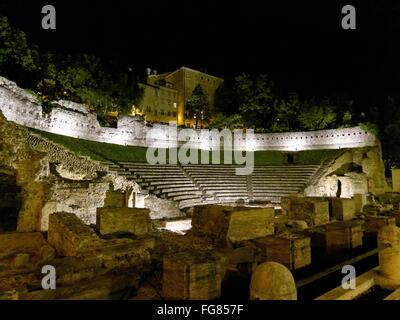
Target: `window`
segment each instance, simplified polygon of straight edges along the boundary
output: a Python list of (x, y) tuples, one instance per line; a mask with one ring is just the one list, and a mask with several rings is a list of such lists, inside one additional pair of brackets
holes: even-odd
[(167, 113), (168, 118), (169, 117), (171, 116), (171, 112), (169, 110)]
[(172, 113), (173, 117), (176, 117), (177, 114), (174, 110)]
[(160, 115), (163, 116), (164, 116), (164, 112), (163, 108), (160, 112)]
[(155, 110), (154, 113), (157, 117), (158, 114), (158, 110)]

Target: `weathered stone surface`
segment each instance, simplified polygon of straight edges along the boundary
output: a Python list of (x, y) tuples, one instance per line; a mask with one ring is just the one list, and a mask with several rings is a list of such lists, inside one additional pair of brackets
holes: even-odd
[(155, 244), (153, 238), (149, 237), (135, 240), (129, 239), (115, 239), (105, 240), (101, 239), (97, 236), (92, 228), (86, 225), (74, 215), (69, 213), (58, 213), (50, 216), (50, 220), (48, 236), (48, 240), (56, 249), (61, 256), (80, 257), (87, 256), (100, 257), (103, 266), (107, 269), (125, 268), (134, 265), (145, 263), (150, 260), (150, 256), (149, 249), (153, 248)]
[(125, 207), (125, 193), (121, 192), (123, 191), (118, 191), (108, 190), (104, 199), (104, 207)]
[(400, 286), (400, 228), (393, 226), (385, 226), (380, 229), (378, 234), (379, 264), (379, 273), (390, 281), (391, 285)]
[(394, 217), (382, 216), (366, 216), (365, 219), (365, 232), (372, 233), (376, 235), (380, 228), (385, 227), (383, 226), (391, 225), (395, 226), (396, 225), (396, 221)]
[(29, 292), (26, 292), (19, 294), (19, 300), (58, 300), (62, 299), (75, 300), (105, 300), (112, 299), (115, 294), (117, 298), (121, 299), (121, 291), (125, 290), (127, 291), (132, 288), (137, 288), (140, 280), (140, 274), (136, 271), (125, 271), (117, 274), (113, 273), (101, 275), (89, 280), (85, 279), (73, 283), (69, 285), (58, 286), (55, 290), (37, 290)]
[[(389, 191), (385, 176), (385, 171), (380, 146), (375, 146), (377, 147), (348, 149), (327, 166), (321, 177), (305, 189), (304, 194), (308, 196), (329, 196), (334, 197), (339, 195), (346, 198), (351, 197), (357, 193), (366, 193), (370, 192), (375, 195), (378, 195)], [(358, 172), (361, 168), (362, 173)]]
[(91, 247), (98, 245), (100, 241), (92, 228), (86, 225), (77, 217), (74, 214), (62, 212), (50, 215), (49, 219), (48, 238), (49, 243), (56, 249), (58, 254), (62, 256), (77, 256), (88, 250)]
[(326, 230), (325, 226), (318, 226), (314, 227), (311, 227), (297, 233), (309, 237), (311, 241), (311, 260), (313, 263), (317, 263), (319, 261), (324, 259), (326, 252)]
[(195, 252), (183, 252), (164, 257), (163, 270), (163, 299), (187, 300), (207, 300), (216, 299), (220, 297), (222, 279), (225, 273), (226, 262), (226, 258), (211, 251), (199, 251)]
[[(72, 212), (78, 215), (88, 223), (93, 223), (96, 216), (96, 208), (101, 207), (109, 184), (113, 186), (113, 190), (140, 190), (139, 186), (134, 182), (110, 173), (106, 175), (107, 167), (86, 157), (79, 156), (59, 145), (39, 135), (31, 133), (27, 129), (12, 122), (8, 122), (0, 111), (0, 173), (8, 172), (16, 177), (16, 187), (21, 190), (21, 195), (17, 230), (21, 232), (42, 231), (47, 231), (48, 217), (52, 213), (60, 211)], [(93, 184), (88, 185), (85, 190), (78, 189), (72, 183), (78, 184), (80, 180), (87, 180), (81, 184), (88, 184), (89, 179)], [(107, 185), (105, 189), (100, 184)], [(84, 198), (79, 195), (85, 193)]]
[(150, 194), (144, 199), (144, 207), (150, 209), (150, 215), (151, 219), (176, 218), (185, 216), (185, 214), (178, 208), (178, 204), (175, 202), (170, 200), (158, 198), (157, 196)]
[(228, 259), (229, 264), (236, 266), (236, 265), (241, 264), (248, 264), (257, 263), (261, 261), (261, 255), (259, 251), (256, 247), (251, 246), (247, 245), (248, 246), (237, 247), (239, 248), (232, 249), (227, 253)]
[(0, 300), (18, 300), (19, 296), (18, 292), (15, 290), (12, 290), (8, 291), (4, 291), (0, 292)]
[(297, 300), (297, 292), (294, 279), (290, 271), (284, 265), (274, 262), (266, 262), (259, 265), (254, 272), (251, 279), (250, 292), (250, 300)]
[(356, 214), (359, 213), (363, 212), (363, 208), (367, 203), (367, 194), (354, 194), (353, 198), (354, 200), (355, 210)]
[(393, 192), (400, 192), (400, 169), (391, 169), (392, 175), (392, 188)]
[(271, 236), (261, 239), (255, 241), (256, 245), (261, 249), (262, 255), (262, 261), (268, 262), (269, 261), (274, 261), (284, 265), (291, 270), (295, 270), (308, 265), (311, 264), (311, 242), (310, 238), (298, 234), (288, 233), (283, 233), (275, 236)]
[(290, 209), (288, 213), (289, 218), (297, 220), (301, 220), (305, 221), (309, 226), (313, 226), (325, 224), (329, 222), (329, 205), (328, 201), (321, 200), (312, 198), (297, 198), (293, 197), (291, 200)]
[(96, 225), (101, 234), (110, 234), (120, 232), (127, 232), (132, 233), (136, 235), (143, 235), (149, 233), (152, 229), (152, 225), (149, 214), (149, 210), (144, 208), (111, 207), (107, 207), (103, 208), (97, 208), (97, 220)]
[(355, 215), (355, 204), (354, 199), (334, 198), (332, 200), (332, 209), (333, 217), (340, 221), (345, 221), (353, 219)]
[(233, 243), (248, 240), (264, 237), (274, 233), (274, 208), (268, 208), (233, 207), (228, 206), (210, 205), (208, 206), (200, 206), (195, 208), (192, 219), (192, 226), (193, 232), (205, 235), (223, 241), (228, 241)]
[(48, 226), (49, 216), (56, 212), (66, 212), (75, 214), (79, 218), (86, 224), (96, 224), (96, 209), (102, 206), (106, 192), (109, 188), (109, 183), (105, 182), (77, 181), (66, 181), (58, 179), (53, 182), (49, 191), (51, 195), (51, 199), (45, 204), (42, 210), (41, 221), (41, 231), (48, 231)]
[(31, 266), (35, 266), (51, 259), (55, 257), (55, 251), (45, 240), (42, 234), (37, 232), (31, 233), (23, 233), (13, 232), (11, 233), (0, 233), (0, 270), (12, 267), (19, 268)]
[(384, 215), (394, 217), (396, 222), (396, 226), (400, 227), (400, 210), (396, 210), (394, 211), (385, 213)]
[(297, 194), (292, 194), (288, 196), (286, 196), (281, 198), (281, 205), (282, 213), (287, 216), (290, 210), (290, 206), (292, 201), (292, 198), (297, 198), (301, 196)]
[(396, 222), (395, 217), (386, 216), (380, 215), (366, 215), (364, 221), (365, 221), (364, 228), (364, 238), (366, 243), (370, 245), (375, 246), (377, 245), (377, 238), (378, 232), (382, 227), (387, 226), (395, 226)]
[(327, 253), (331, 255), (343, 253), (347, 250), (362, 246), (363, 242), (363, 221), (341, 221), (332, 223), (326, 225), (326, 241)]

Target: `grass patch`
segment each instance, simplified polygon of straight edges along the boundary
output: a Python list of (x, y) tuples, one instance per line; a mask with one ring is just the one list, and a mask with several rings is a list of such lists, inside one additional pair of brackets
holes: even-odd
[(299, 152), (293, 154), (294, 162), (295, 164), (302, 165), (319, 165), (331, 159), (332, 159), (339, 154), (343, 150), (331, 149), (323, 149), (321, 150), (307, 150)]
[[(65, 147), (76, 154), (89, 157), (95, 160), (103, 161), (106, 160), (116, 162), (123, 161), (130, 162), (147, 163), (146, 154), (148, 148), (142, 147), (118, 145), (114, 144), (97, 142), (69, 137), (37, 130), (31, 128), (31, 131)], [(291, 153), (293, 156), (294, 164), (305, 165), (318, 165), (338, 154), (341, 150), (308, 150)], [(255, 165), (283, 165), (287, 164), (287, 153), (278, 151), (258, 151), (254, 153), (254, 161)], [(220, 155), (221, 163), (224, 163), (224, 152), (222, 151)], [(209, 163), (211, 163), (213, 153), (209, 152)], [(199, 149), (198, 158), (200, 164), (201, 152)], [(167, 162), (169, 158), (168, 155), (168, 150), (166, 150)], [(232, 159), (234, 162), (234, 157), (232, 153)]]

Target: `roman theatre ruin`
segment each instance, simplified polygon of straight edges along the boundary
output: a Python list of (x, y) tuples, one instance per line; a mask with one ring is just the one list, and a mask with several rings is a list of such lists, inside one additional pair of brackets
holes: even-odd
[[(394, 169), (391, 179), (386, 178), (379, 139), (360, 127), (316, 131), (243, 135), (236, 141), (240, 151), (255, 152), (254, 167), (249, 175), (236, 175), (237, 164), (149, 164), (140, 157), (148, 147), (147, 132), (153, 129), (135, 117), (119, 117), (117, 127), (103, 127), (84, 105), (62, 100), (54, 102), (50, 111), (44, 109), (34, 96), (7, 79), (0, 78), (0, 299), (130, 299), (134, 300), (187, 299), (217, 300), (234, 298), (267, 300), (358, 299), (398, 299), (400, 283), (396, 267), (400, 262), (399, 233), (396, 226), (400, 226), (400, 174)], [(341, 286), (343, 275), (340, 270), (347, 265), (354, 265), (360, 285), (356, 290), (346, 290)], [(43, 286), (43, 266), (52, 266), (56, 272), (56, 288), (50, 291)], [(160, 133), (156, 139), (160, 148), (169, 146), (168, 125), (156, 125)], [(196, 133), (201, 141), (202, 133), (199, 129)], [(178, 146), (187, 142), (177, 139)]]

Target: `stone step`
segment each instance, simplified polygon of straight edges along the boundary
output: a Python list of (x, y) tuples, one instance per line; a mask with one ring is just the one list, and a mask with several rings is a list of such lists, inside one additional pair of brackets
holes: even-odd
[(190, 181), (187, 177), (183, 176), (184, 177), (172, 177), (168, 176), (164, 177), (148, 177), (142, 176), (141, 178), (145, 180), (145, 181), (152, 182), (167, 181), (171, 183), (183, 181)]
[(201, 201), (201, 197), (197, 195), (193, 195), (189, 194), (191, 195), (183, 195), (172, 197), (172, 200), (177, 201), (192, 199), (199, 199), (197, 200)]
[(246, 182), (247, 180), (245, 176), (225, 176), (227, 177), (219, 176), (203, 176), (201, 177), (193, 177), (194, 180), (199, 181), (206, 181), (215, 180), (215, 181), (219, 180), (223, 180), (228, 181), (226, 180), (233, 181), (241, 181)]
[(226, 186), (211, 186), (207, 188), (206, 192), (210, 191), (221, 190), (227, 190), (231, 189), (238, 190), (247, 190), (247, 187), (245, 186), (240, 185), (236, 186), (224, 185)]
[[(257, 177), (253, 177), (252, 180), (253, 184), (257, 184), (257, 182), (262, 182), (260, 183), (267, 182), (271, 182), (281, 181), (282, 179), (283, 178), (271, 177), (263, 177), (265, 178)], [(288, 182), (300, 182), (307, 183), (309, 180), (309, 178), (286, 178), (285, 181)]]
[(156, 177), (154, 178), (161, 177), (186, 177), (183, 172), (174, 173), (164, 172), (161, 172), (157, 173), (137, 173), (140, 177), (145, 178), (151, 178)]
[(181, 172), (183, 171), (179, 168), (127, 168), (126, 166), (126, 170), (131, 172), (142, 173), (148, 173), (169, 172), (173, 173), (177, 172)]
[(305, 188), (303, 187), (307, 184), (303, 183), (299, 183), (291, 182), (284, 183), (284, 182), (281, 183), (277, 181), (273, 183), (269, 182), (259, 183), (253, 184), (253, 188), (256, 189), (263, 189), (267, 188), (271, 189), (278, 188), (297, 188), (295, 189), (301, 188)]
[(191, 186), (193, 187), (176, 187), (166, 188), (158, 189), (163, 193), (175, 192), (188, 191), (199, 191), (199, 188), (195, 186)]
[(162, 180), (164, 181), (152, 181), (151, 180), (150, 185), (159, 186), (163, 186), (168, 185), (166, 186), (171, 186), (180, 185), (178, 186), (185, 185), (194, 185), (192, 181), (188, 179), (181, 180), (178, 184), (174, 182), (171, 182), (169, 178), (168, 181)]
[(201, 196), (202, 194), (202, 192), (197, 190), (193, 190), (189, 191), (175, 192), (166, 193), (167, 197), (169, 198), (177, 196), (186, 195), (194, 195)]

